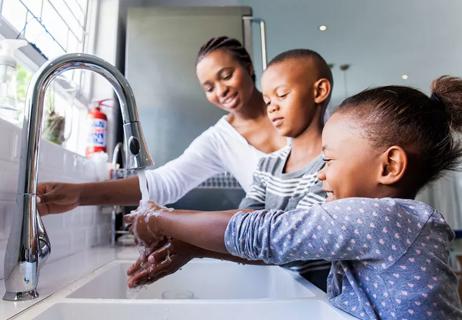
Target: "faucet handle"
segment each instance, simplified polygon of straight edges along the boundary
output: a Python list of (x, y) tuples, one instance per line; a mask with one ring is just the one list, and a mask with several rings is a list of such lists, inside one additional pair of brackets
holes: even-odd
[(48, 236), (42, 220), (40, 216), (41, 215), (37, 215), (38, 237), (38, 245), (39, 253), (38, 251), (39, 263), (39, 268), (41, 267), (43, 263), (47, 260), (51, 252), (51, 243)]
[(126, 163), (125, 165), (127, 169), (143, 169), (151, 167), (154, 165), (152, 158), (148, 152), (139, 122), (136, 121), (123, 124), (124, 136), (124, 147)]

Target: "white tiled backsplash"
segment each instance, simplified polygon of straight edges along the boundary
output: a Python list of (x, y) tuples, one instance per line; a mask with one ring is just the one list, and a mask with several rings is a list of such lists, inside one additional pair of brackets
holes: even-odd
[[(99, 207), (93, 206), (83, 206), (64, 214), (44, 216), (43, 221), (51, 242), (51, 255), (48, 261), (52, 261), (96, 245), (108, 244), (110, 240), (111, 220), (109, 215), (100, 213)], [(0, 118), (0, 277), (3, 278), (4, 259), (6, 246), (13, 214), (17, 214), (16, 209), (16, 197), (18, 178), (21, 132), (19, 128), (5, 121)], [(94, 164), (81, 156), (66, 150), (59, 146), (42, 140), (41, 144), (39, 170), (39, 181), (87, 182), (96, 180)]]

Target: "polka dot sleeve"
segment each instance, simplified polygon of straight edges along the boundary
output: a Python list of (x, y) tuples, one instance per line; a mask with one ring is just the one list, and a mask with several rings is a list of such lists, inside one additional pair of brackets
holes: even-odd
[(267, 263), (282, 264), (297, 260), (305, 260), (324, 259), (329, 261), (342, 260), (362, 260), (366, 263), (371, 262), (376, 268), (386, 268), (395, 263), (406, 251), (416, 238), (431, 214), (414, 216), (407, 214), (401, 204), (391, 199), (350, 198), (335, 201), (305, 209), (299, 209), (285, 212), (278, 210), (264, 210), (252, 213), (239, 213), (234, 216), (229, 223), (225, 234), (225, 244), (228, 251), (234, 255), (253, 260), (262, 260)]

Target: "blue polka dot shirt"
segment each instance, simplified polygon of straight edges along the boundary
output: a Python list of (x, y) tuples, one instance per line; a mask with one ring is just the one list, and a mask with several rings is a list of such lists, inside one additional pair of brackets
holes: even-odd
[(426, 204), (415, 200), (386, 198), (382, 199), (350, 198), (330, 202), (307, 209), (298, 209), (290, 211), (272, 210), (263, 210), (251, 213), (239, 212), (232, 217), (225, 232), (225, 246), (231, 254), (253, 260), (261, 260), (271, 264), (284, 264), (292, 261), (324, 259), (332, 262), (328, 281), (328, 298), (333, 305), (360, 319), (462, 319), (462, 313), (457, 290), (457, 279), (448, 265), (449, 247), (454, 235), (441, 214)]

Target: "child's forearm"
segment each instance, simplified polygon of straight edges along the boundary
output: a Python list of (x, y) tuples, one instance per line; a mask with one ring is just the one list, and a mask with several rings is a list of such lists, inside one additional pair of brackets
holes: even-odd
[(177, 210), (173, 212), (163, 212), (156, 218), (152, 220), (153, 225), (151, 229), (156, 230), (161, 234), (189, 243), (198, 247), (217, 252), (223, 253), (227, 253), (224, 242), (224, 234), (229, 221), (234, 214), (240, 210), (206, 212), (196, 212)]
[(209, 250), (200, 248), (202, 249), (198, 257), (199, 258), (210, 258), (214, 259), (230, 261), (244, 264), (259, 265), (266, 265), (263, 261), (259, 260), (249, 260), (236, 256), (232, 255), (228, 253), (223, 253)]

